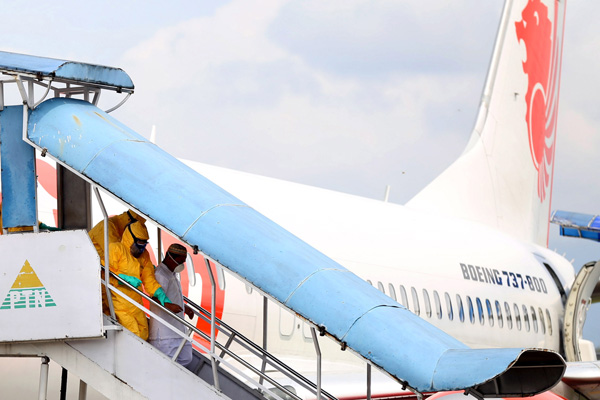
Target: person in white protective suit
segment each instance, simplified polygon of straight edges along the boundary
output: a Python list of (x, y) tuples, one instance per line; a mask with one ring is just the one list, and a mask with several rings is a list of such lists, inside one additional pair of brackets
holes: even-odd
[[(188, 305), (184, 304), (181, 285), (176, 274), (183, 271), (187, 253), (185, 247), (180, 244), (174, 243), (169, 247), (163, 260), (158, 266), (155, 271), (156, 279), (165, 291), (167, 296), (175, 305), (179, 305), (183, 310), (175, 314), (184, 319), (184, 312), (190, 319), (194, 317), (194, 312)], [(182, 336), (179, 335), (170, 328), (151, 317), (149, 329), (149, 342), (168, 356), (172, 358), (182, 341)], [(179, 321), (162, 310), (155, 304), (150, 304), (150, 310), (180, 331), (185, 333), (186, 329), (183, 323)], [(192, 347), (190, 342), (186, 341), (176, 361), (190, 370), (192, 366)]]

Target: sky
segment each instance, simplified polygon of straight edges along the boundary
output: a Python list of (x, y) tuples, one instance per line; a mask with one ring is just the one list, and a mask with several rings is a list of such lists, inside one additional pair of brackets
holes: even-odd
[[(342, 0), (293, 2), (288, 0), (172, 2), (105, 0), (101, 2), (55, 1), (36, 8), (29, 2), (16, 0), (3, 4), (2, 43), (0, 50), (121, 67), (131, 76), (136, 87), (134, 96), (112, 115), (147, 138), (155, 124), (158, 145), (178, 157), (377, 199), (383, 198), (386, 185), (391, 185), (390, 202), (405, 203), (462, 153), (473, 127), (503, 3), (499, 0), (427, 0)], [(552, 208), (600, 214), (600, 194), (594, 172), (600, 169), (598, 122), (600, 56), (597, 51), (600, 38), (595, 18), (600, 10), (600, 2), (570, 0), (567, 9)], [(600, 258), (598, 243), (558, 237), (558, 228), (552, 225), (549, 247), (566, 256), (578, 270), (585, 262)], [(587, 323), (584, 335), (600, 342), (600, 324)], [(113, 105), (109, 96), (101, 104)]]

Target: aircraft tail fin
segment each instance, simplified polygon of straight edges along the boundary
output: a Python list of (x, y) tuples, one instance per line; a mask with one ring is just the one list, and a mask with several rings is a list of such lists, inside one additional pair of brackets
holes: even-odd
[(507, 0), (504, 9), (475, 127), (465, 151), (452, 165), (407, 203), (408, 207), (443, 213), (484, 223), (526, 241), (547, 246), (553, 177), (565, 6), (566, 0)]

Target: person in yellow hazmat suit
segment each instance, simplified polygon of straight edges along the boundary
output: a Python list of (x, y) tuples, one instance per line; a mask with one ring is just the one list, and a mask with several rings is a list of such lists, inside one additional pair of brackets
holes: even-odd
[[(157, 298), (163, 306), (167, 303), (172, 303), (155, 277), (155, 269), (151, 261), (148, 251), (144, 249), (138, 260), (141, 266), (141, 279), (143, 283), (145, 291), (152, 297)], [(127, 226), (133, 222), (138, 221), (145, 231), (145, 219), (133, 210), (129, 210), (118, 215), (108, 218), (108, 239), (109, 243), (117, 243), (121, 241)], [(104, 220), (102, 220), (91, 229), (88, 233), (92, 242), (96, 249), (104, 266)], [(105, 290), (102, 290), (103, 310), (105, 314), (109, 314), (108, 304)]]
[[(109, 262), (110, 270), (131, 285), (139, 289), (142, 283), (142, 267), (140, 263), (140, 258), (143, 253), (148, 242), (149, 236), (145, 226), (138, 220), (127, 225), (125, 229), (120, 242), (109, 243)], [(145, 313), (120, 295), (113, 292), (111, 294), (116, 317), (119, 323), (144, 340), (148, 340), (148, 322)], [(125, 294), (138, 303), (142, 305), (142, 296), (127, 286), (119, 283), (115, 278), (111, 277), (110, 281), (113, 286), (118, 287)]]
[[(108, 235), (109, 243), (120, 242), (126, 227), (130, 222), (138, 221), (145, 226), (145, 219), (132, 210), (127, 211), (122, 213), (108, 218), (108, 226), (109, 224)], [(104, 220), (102, 220), (92, 228), (88, 233), (101, 259), (104, 259)]]

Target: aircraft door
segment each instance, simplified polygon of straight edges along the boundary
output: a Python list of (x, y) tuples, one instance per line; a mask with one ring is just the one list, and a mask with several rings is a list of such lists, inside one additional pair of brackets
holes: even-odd
[(590, 262), (584, 265), (578, 274), (573, 284), (566, 303), (563, 328), (565, 357), (567, 361), (596, 361), (593, 343), (582, 339), (582, 332), (586, 317), (587, 312), (592, 302), (592, 294), (599, 283), (600, 273), (600, 261), (598, 262)]

